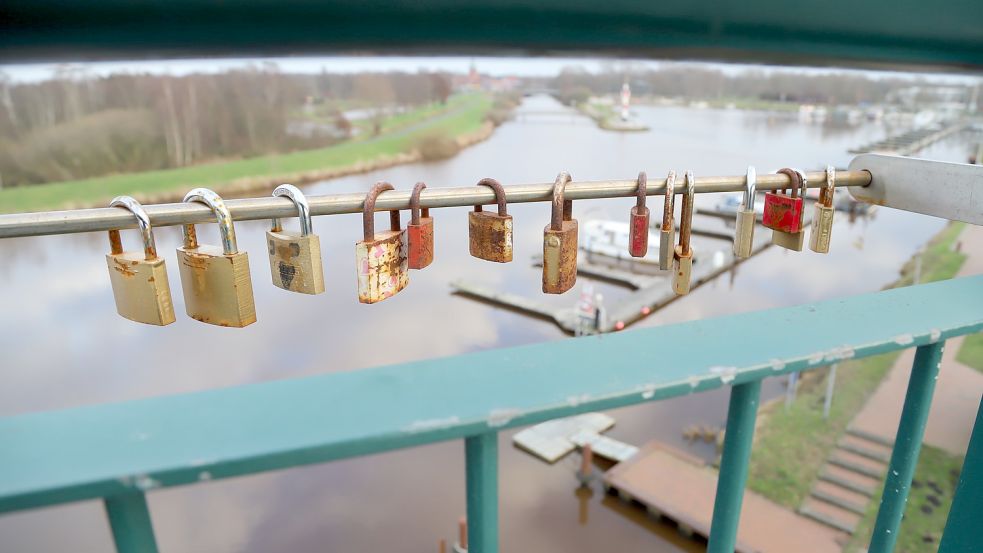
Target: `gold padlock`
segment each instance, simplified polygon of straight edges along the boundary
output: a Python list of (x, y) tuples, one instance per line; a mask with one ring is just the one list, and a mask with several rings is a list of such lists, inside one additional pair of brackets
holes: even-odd
[(398, 210), (390, 210), (391, 230), (376, 234), (374, 230), (374, 213), (377, 196), (383, 191), (395, 189), (390, 183), (378, 182), (369, 190), (363, 205), (363, 240), (356, 244), (356, 264), (359, 301), (363, 303), (376, 303), (394, 295), (408, 285), (408, 267), (406, 231), (400, 229), (400, 218)]
[(672, 288), (677, 295), (683, 295), (689, 293), (693, 261), (693, 250), (690, 245), (692, 220), (694, 206), (696, 181), (692, 171), (686, 171), (685, 176), (686, 190), (681, 211), (681, 217), (679, 243), (674, 250), (673, 265)]
[(221, 198), (213, 191), (201, 187), (188, 192), (183, 202), (198, 202), (207, 205), (216, 215), (222, 240), (222, 247), (198, 244), (195, 227), (191, 224), (184, 225), (184, 245), (177, 252), (187, 313), (189, 317), (204, 323), (228, 327), (244, 327), (256, 321), (255, 307), (247, 253), (238, 251), (231, 214)]
[(119, 229), (109, 230), (111, 252), (106, 258), (117, 310), (122, 317), (137, 322), (162, 326), (175, 322), (175, 318), (164, 259), (158, 257), (149, 217), (138, 201), (128, 196), (120, 196), (113, 199), (109, 206), (126, 208), (135, 216), (143, 237), (144, 251), (127, 252), (123, 251)]
[(810, 237), (810, 249), (818, 253), (828, 253), (830, 245), (832, 224), (835, 210), (833, 204), (835, 192), (835, 168), (827, 164), (826, 171), (826, 183), (820, 194), (820, 199), (815, 205), (815, 210)]
[(665, 200), (663, 218), (660, 233), (659, 262), (660, 270), (668, 270), (672, 267), (675, 236), (674, 205), (674, 188), (676, 177), (676, 171), (670, 171), (666, 179)]
[(568, 173), (562, 171), (554, 181), (551, 222), (544, 230), (543, 271), (542, 288), (544, 293), (555, 294), (564, 293), (574, 286), (577, 274), (578, 222), (572, 218), (572, 200), (564, 200), (565, 185), (572, 180)]
[(735, 236), (733, 246), (733, 252), (736, 258), (746, 258), (750, 257), (753, 245), (753, 234), (756, 221), (755, 201), (756, 185), (756, 174), (754, 166), (749, 166), (746, 175), (746, 187), (741, 206), (737, 209)]
[[(803, 221), (804, 209), (801, 209), (798, 214), (799, 219), (798, 232), (789, 232), (773, 229), (772, 243), (784, 248), (795, 251), (802, 251), (804, 243), (805, 229), (803, 225)], [(792, 188), (799, 187), (801, 191), (799, 197), (805, 198), (808, 183), (805, 173), (797, 169), (792, 169), (791, 172), (784, 169), (779, 171), (788, 174), (793, 181)]]
[(477, 183), (478, 186), (486, 186), (492, 188), (495, 194), (498, 208), (497, 213), (483, 211), (482, 205), (475, 205), (473, 211), (469, 213), (469, 250), (471, 255), (477, 258), (495, 262), (504, 263), (511, 262), (513, 257), (513, 223), (512, 216), (507, 213), (507, 203), (504, 189), (497, 180), (490, 178), (484, 178)]
[(272, 220), (272, 228), (266, 233), (272, 281), (274, 285), (285, 290), (305, 294), (319, 294), (324, 292), (324, 281), (319, 237), (311, 232), (312, 224), (309, 205), (303, 193), (294, 185), (284, 184), (277, 187), (273, 192), (273, 196), (285, 196), (293, 202), (298, 210), (300, 222), (300, 233), (283, 231), (279, 217)]

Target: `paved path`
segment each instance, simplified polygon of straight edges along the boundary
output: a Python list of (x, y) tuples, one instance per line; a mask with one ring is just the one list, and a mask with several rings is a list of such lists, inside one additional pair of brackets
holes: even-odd
[[(956, 361), (955, 357), (963, 341), (962, 337), (947, 341), (923, 442), (957, 455), (965, 454), (974, 421), (983, 393), (983, 374)], [(913, 347), (902, 354), (865, 406), (852, 422), (851, 427), (875, 434), (893, 442), (896, 433), (915, 351)], [(957, 277), (983, 274), (983, 227), (968, 224), (958, 240), (962, 242), (962, 250), (968, 257)]]

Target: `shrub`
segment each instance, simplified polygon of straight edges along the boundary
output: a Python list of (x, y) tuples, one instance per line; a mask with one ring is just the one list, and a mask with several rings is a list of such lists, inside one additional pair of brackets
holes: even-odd
[(446, 159), (454, 156), (460, 151), (460, 147), (456, 141), (443, 132), (432, 132), (424, 135), (417, 139), (415, 147), (420, 153), (423, 159), (427, 161), (433, 161)]

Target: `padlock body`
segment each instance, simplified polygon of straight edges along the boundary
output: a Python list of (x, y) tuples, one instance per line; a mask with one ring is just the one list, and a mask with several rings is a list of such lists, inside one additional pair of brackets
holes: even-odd
[(164, 259), (146, 260), (144, 251), (115, 254), (107, 254), (106, 258), (117, 310), (122, 317), (137, 322), (162, 326), (174, 322), (175, 318)]
[(815, 206), (815, 210), (810, 237), (810, 249), (818, 253), (828, 253), (830, 245), (834, 211), (834, 207), (827, 207), (817, 203)]
[(184, 296), (188, 316), (201, 322), (226, 327), (244, 327), (256, 321), (255, 307), (247, 253), (225, 254), (219, 246), (201, 245), (196, 248), (177, 248), (177, 254)]
[(561, 230), (553, 230), (549, 224), (545, 229), (544, 234), (542, 289), (544, 293), (559, 294), (566, 292), (575, 285), (577, 273), (577, 255), (578, 225), (576, 220), (562, 221)]
[(511, 262), (513, 258), (513, 221), (511, 215), (498, 215), (498, 213), (486, 211), (477, 212), (471, 211), (469, 215), (469, 249), (472, 256), (484, 260), (503, 263)]
[(775, 230), (772, 237), (772, 243), (774, 244), (793, 251), (802, 251), (804, 243), (805, 231), (791, 233)]
[(672, 289), (678, 295), (683, 295), (689, 293), (692, 272), (693, 258), (693, 250), (691, 249), (685, 255), (680, 245), (674, 247), (673, 264)]
[(753, 236), (755, 221), (755, 212), (752, 210), (738, 210), (736, 218), (736, 222), (735, 237), (733, 245), (733, 249), (734, 255), (738, 258), (746, 258), (750, 257), (753, 246)]
[(408, 279), (407, 243), (405, 230), (387, 231), (375, 234), (374, 239), (369, 241), (361, 241), (356, 244), (356, 261), (359, 301), (363, 303), (376, 303), (394, 295), (407, 286)]
[(803, 201), (801, 197), (792, 197), (784, 193), (768, 192), (765, 196), (763, 219), (763, 225), (771, 229), (791, 233), (800, 232), (803, 212)]
[(325, 292), (319, 236), (312, 234), (304, 236), (297, 232), (279, 232), (267, 231), (267, 243), (272, 281), (275, 286), (288, 291), (307, 294), (319, 294)]
[(638, 206), (634, 206), (631, 210), (630, 224), (629, 251), (630, 255), (634, 257), (643, 257), (647, 254), (648, 248), (648, 244), (650, 211), (646, 206), (639, 210)]
[(673, 264), (673, 257), (675, 237), (675, 229), (672, 225), (668, 230), (664, 229), (660, 230), (659, 263), (660, 270), (668, 270), (672, 268)]
[(432, 217), (421, 217), (419, 224), (409, 224), (406, 229), (408, 241), (408, 267), (411, 269), (422, 269), (430, 265), (433, 260), (434, 244), (434, 229)]

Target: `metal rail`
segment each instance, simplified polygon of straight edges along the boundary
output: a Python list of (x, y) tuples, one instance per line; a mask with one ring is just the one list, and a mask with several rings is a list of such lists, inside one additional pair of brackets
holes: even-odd
[[(137, 227), (131, 212), (116, 208), (95, 208), (74, 210), (0, 215), (0, 238), (6, 238), (102, 231)], [(420, 194), (420, 206), (426, 208), (457, 207), (496, 203), (494, 192), (488, 187), (472, 186), (455, 188), (427, 188)], [(297, 217), (296, 206), (287, 198), (269, 196), (257, 198), (226, 200), (234, 221)], [(195, 203), (171, 203), (144, 206), (154, 227), (214, 222), (214, 214), (208, 207)], [(575, 200), (627, 197), (636, 195), (636, 180), (618, 180), (570, 182), (565, 188), (565, 198)], [(311, 216), (345, 214), (362, 212), (365, 193), (308, 196)], [(551, 202), (553, 182), (505, 186), (508, 203)], [(696, 193), (715, 193), (744, 191), (745, 174), (731, 176), (708, 176), (696, 178)], [(376, 202), (375, 211), (409, 208), (410, 190), (383, 192)], [(871, 174), (864, 170), (836, 172), (836, 186), (866, 187), (872, 180)], [(781, 174), (764, 174), (757, 177), (757, 190), (774, 190), (790, 186), (789, 176)], [(657, 175), (650, 175), (647, 192), (649, 196), (664, 194), (666, 182)], [(825, 172), (806, 172), (810, 187), (819, 188), (825, 184)]]

